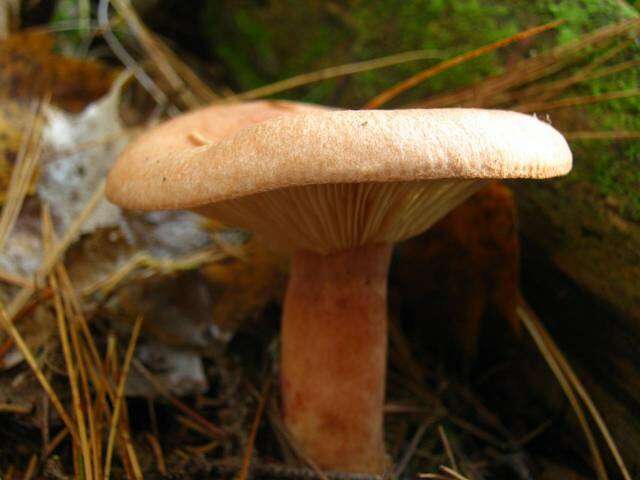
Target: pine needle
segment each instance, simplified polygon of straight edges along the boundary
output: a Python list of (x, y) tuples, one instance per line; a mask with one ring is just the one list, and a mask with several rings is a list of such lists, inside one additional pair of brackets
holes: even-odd
[(114, 444), (123, 403), (124, 391), (137, 340), (143, 323), (143, 317), (138, 317), (134, 325), (128, 346), (126, 351), (123, 365), (116, 393), (116, 399), (113, 413), (111, 419), (107, 448), (104, 467), (104, 480), (110, 480), (110, 475)]
[(543, 25), (534, 27), (523, 31), (509, 37), (454, 57), (435, 66), (422, 71), (414, 75), (394, 86), (386, 90), (367, 103), (364, 107), (369, 109), (378, 108), (388, 102), (402, 93), (418, 85), (428, 79), (444, 71), (493, 51), (504, 47), (513, 43), (521, 41), (544, 32), (555, 28), (564, 23), (564, 19)]
[(313, 83), (334, 78), (351, 75), (420, 60), (441, 58), (443, 53), (431, 50), (415, 50), (369, 60), (330, 67), (315, 71), (302, 74), (248, 91), (223, 98), (223, 102), (232, 101), (243, 101), (265, 97)]
[(559, 383), (571, 405), (585, 435), (593, 460), (597, 476), (601, 480), (608, 480), (608, 476), (604, 462), (593, 433), (586, 417), (584, 411), (577, 398), (570, 382), (550, 350), (544, 337), (534, 319), (524, 307), (523, 305), (519, 305), (517, 309), (518, 314), (554, 375)]
[(441, 424), (438, 427), (438, 432), (445, 449), (448, 458), (452, 468), (455, 470), (458, 470), (457, 462), (456, 462), (451, 445), (444, 429)]
[(513, 110), (527, 113), (548, 111), (557, 109), (597, 103), (618, 99), (628, 98), (640, 96), (640, 89), (629, 89), (629, 90), (609, 92), (598, 94), (567, 98), (549, 102), (534, 102), (527, 104), (513, 106)]
[(405, 452), (395, 468), (393, 474), (393, 478), (401, 478), (402, 474), (408, 465), (420, 444), (428, 428), (433, 425), (435, 421), (435, 417), (429, 417), (423, 421), (411, 440)]
[(40, 384), (49, 397), (52, 404), (58, 413), (61, 419), (76, 440), (78, 436), (71, 418), (66, 411), (57, 395), (39, 366), (30, 349), (19, 332), (10, 320), (4, 305), (0, 304), (0, 323), (12, 339), (14, 343), (21, 353), (27, 363), (31, 368)]
[(620, 470), (622, 475), (625, 480), (632, 480), (625, 463), (615, 442), (602, 416), (581, 382), (556, 344), (542, 323), (528, 306), (522, 301), (518, 308), (518, 314), (529, 330), (533, 337), (532, 330), (545, 344), (545, 350), (551, 354), (561, 370), (566, 376), (569, 383), (584, 403), (591, 416), (598, 427)]
[[(51, 288), (54, 293), (53, 301), (59, 336), (61, 344), (71, 392), (72, 402), (80, 443), (80, 448), (83, 459), (84, 475), (87, 480), (93, 479), (92, 465), (85, 420), (84, 409), (82, 405), (78, 383), (78, 374), (76, 369), (77, 359), (72, 355), (70, 346), (69, 335), (59, 287), (58, 286), (56, 276), (52, 273), (49, 277)], [(50, 250), (53, 240), (53, 229), (47, 204), (44, 204), (42, 217), (43, 239), (46, 253)]]
[(257, 433), (263, 414), (269, 393), (271, 382), (269, 378), (265, 383), (263, 390), (249, 435), (243, 458), (241, 468), (236, 480), (247, 480), (249, 476), (249, 472)]
[(30, 184), (34, 176), (36, 168), (39, 162), (42, 149), (41, 137), (44, 124), (44, 109), (49, 101), (48, 97), (36, 104), (27, 132), (21, 144), (12, 173), (0, 219), (0, 251), (2, 251), (14, 227), (29, 189)]
[(199, 425), (211, 435), (215, 438), (219, 439), (228, 437), (230, 435), (223, 429), (214, 425), (174, 396), (170, 392), (139, 360), (133, 358), (133, 365), (139, 373), (143, 375), (156, 390), (161, 395), (167, 399), (171, 404)]
[(156, 436), (150, 433), (146, 433), (145, 437), (150, 446), (156, 460), (156, 466), (159, 474), (166, 477), (167, 471), (163, 453), (162, 448)]
[(34, 476), (36, 472), (37, 467), (38, 459), (37, 455), (33, 454), (32, 454), (29, 461), (28, 465), (23, 477), (23, 480), (31, 480)]
[[(104, 196), (105, 182), (102, 181), (93, 194), (81, 212), (72, 223), (62, 238), (51, 250), (45, 257), (35, 276), (36, 280), (35, 284), (43, 283), (42, 281), (50, 272), (64, 253), (76, 239), (82, 226), (92, 213)], [(7, 309), (8, 319), (11, 324), (13, 318), (28, 302), (36, 290), (35, 285), (32, 285), (24, 288), (17, 294)]]

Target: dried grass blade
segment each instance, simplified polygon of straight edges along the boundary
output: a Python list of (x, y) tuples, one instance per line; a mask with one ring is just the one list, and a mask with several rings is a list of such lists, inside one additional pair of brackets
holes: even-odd
[(528, 29), (509, 37), (465, 53), (461, 54), (416, 74), (383, 92), (375, 97), (365, 105), (365, 108), (377, 108), (381, 106), (404, 92), (423, 82), (427, 79), (458, 65), (513, 43), (521, 41), (544, 32), (555, 28), (564, 23), (564, 21), (560, 20)]

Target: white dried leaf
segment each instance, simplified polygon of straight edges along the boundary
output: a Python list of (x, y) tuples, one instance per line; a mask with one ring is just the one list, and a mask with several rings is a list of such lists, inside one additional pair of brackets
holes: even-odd
[[(43, 167), (37, 188), (40, 198), (49, 204), (54, 218), (62, 231), (66, 230), (81, 211), (99, 184), (106, 176), (111, 166), (128, 141), (128, 135), (119, 117), (119, 108), (122, 85), (127, 77), (120, 77), (114, 84), (109, 94), (90, 105), (78, 114), (73, 114), (51, 107), (47, 111), (47, 123), (44, 130), (43, 137), (50, 159)], [(81, 228), (82, 233), (91, 232), (101, 227), (109, 227), (117, 225), (120, 219), (120, 209), (104, 199)]]

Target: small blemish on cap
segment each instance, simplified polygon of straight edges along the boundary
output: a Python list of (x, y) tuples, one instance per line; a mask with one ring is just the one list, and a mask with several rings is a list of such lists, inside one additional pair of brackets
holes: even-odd
[(166, 177), (162, 177), (162, 182), (164, 183), (166, 181)]
[(368, 121), (365, 121), (359, 125), (363, 127), (368, 125)]

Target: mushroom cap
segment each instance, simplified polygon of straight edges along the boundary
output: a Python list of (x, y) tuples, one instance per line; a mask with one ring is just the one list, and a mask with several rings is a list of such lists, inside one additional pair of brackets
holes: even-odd
[[(110, 173), (107, 186), (107, 195), (112, 202), (127, 208), (143, 210), (186, 209), (280, 188), (315, 184), (406, 181), (444, 178), (545, 178), (565, 174), (571, 169), (572, 157), (565, 139), (554, 128), (530, 115), (506, 111), (474, 109), (424, 109), (383, 111), (324, 111), (319, 107), (281, 102), (254, 103), (228, 107), (212, 107), (194, 112), (162, 124), (142, 136), (125, 150)], [(191, 132), (199, 132), (212, 141), (208, 144), (197, 145), (190, 136)]]
[[(132, 209), (189, 209), (232, 225), (260, 233), (275, 246), (291, 250), (307, 250), (328, 253), (374, 243), (393, 243), (421, 233), (482, 186), (486, 179), (505, 178), (545, 178), (567, 173), (571, 168), (571, 153), (563, 136), (549, 125), (525, 114), (494, 110), (458, 109), (376, 111), (330, 111), (317, 107), (289, 104), (285, 114), (263, 104), (237, 105), (232, 113), (206, 109), (169, 122), (149, 132), (124, 151), (109, 176), (106, 195), (115, 203)], [(210, 138), (199, 146), (189, 134), (197, 131)], [(262, 113), (253, 112), (253, 108), (270, 110)]]

